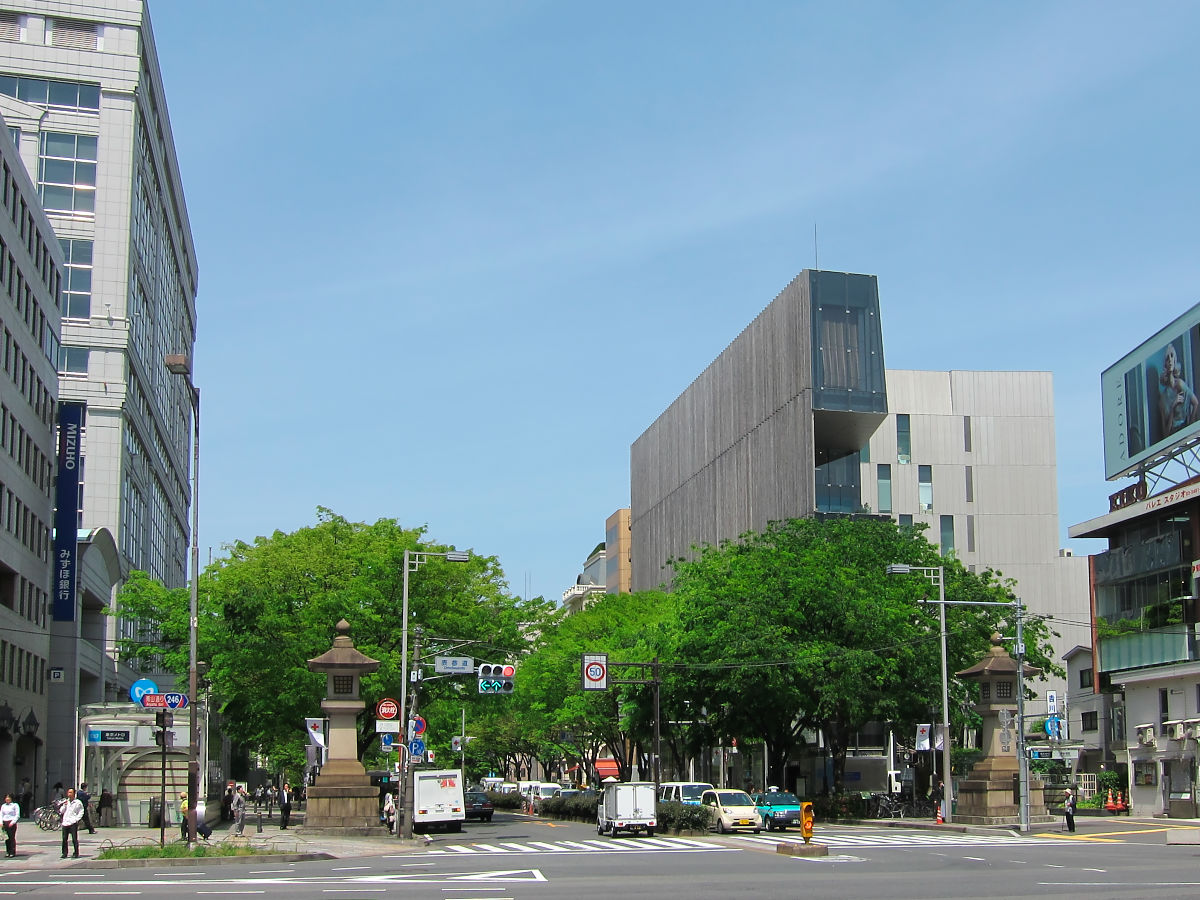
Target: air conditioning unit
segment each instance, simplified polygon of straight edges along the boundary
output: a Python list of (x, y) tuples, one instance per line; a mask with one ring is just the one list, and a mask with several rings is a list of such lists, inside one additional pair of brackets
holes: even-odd
[(1193, 718), (1184, 721), (1185, 729), (1185, 733), (1187, 737), (1196, 740), (1200, 740), (1200, 718)]
[(1135, 726), (1138, 737), (1138, 742), (1143, 745), (1154, 745), (1156, 736), (1156, 727), (1152, 724), (1144, 724)]
[(1164, 732), (1170, 740), (1181, 741), (1186, 738), (1186, 732), (1184, 723), (1179, 719), (1174, 721), (1168, 721), (1163, 723)]

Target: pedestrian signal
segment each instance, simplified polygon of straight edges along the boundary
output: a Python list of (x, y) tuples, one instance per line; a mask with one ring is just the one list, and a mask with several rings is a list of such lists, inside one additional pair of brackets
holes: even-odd
[(478, 671), (478, 692), (482, 694), (510, 694), (514, 691), (513, 677), (515, 673), (515, 667), (508, 664), (480, 664)]

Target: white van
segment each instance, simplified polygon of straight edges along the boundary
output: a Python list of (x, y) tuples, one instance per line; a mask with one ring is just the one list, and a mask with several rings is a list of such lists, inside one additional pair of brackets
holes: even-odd
[(542, 801), (550, 797), (558, 795), (562, 790), (562, 786), (557, 783), (539, 783), (532, 786), (528, 795), (529, 801), (532, 807), (532, 811), (536, 813), (539, 809)]
[(465, 803), (461, 770), (427, 770), (417, 769), (414, 779), (413, 831), (426, 830), (437, 825), (456, 832), (462, 831), (462, 824), (465, 819)]
[(706, 783), (684, 782), (665, 782), (661, 784), (658, 798), (659, 802), (677, 802), (690, 805), (699, 805), (702, 794), (707, 790), (715, 790), (714, 784)]

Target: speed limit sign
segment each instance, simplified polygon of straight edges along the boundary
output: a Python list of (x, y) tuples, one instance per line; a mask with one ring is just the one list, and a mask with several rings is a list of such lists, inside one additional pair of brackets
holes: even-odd
[(583, 654), (582, 659), (582, 690), (608, 690), (607, 654)]

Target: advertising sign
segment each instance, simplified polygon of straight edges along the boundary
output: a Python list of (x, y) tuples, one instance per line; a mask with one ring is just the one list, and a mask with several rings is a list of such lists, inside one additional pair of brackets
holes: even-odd
[(1111, 480), (1135, 470), (1137, 465), (1200, 433), (1200, 398), (1196, 392), (1200, 385), (1196, 371), (1200, 363), (1200, 305), (1199, 303), (1102, 373), (1102, 386), (1105, 477)]
[(52, 584), (53, 588), (52, 618), (56, 621), (74, 621), (76, 605), (78, 518), (82, 431), (86, 406), (77, 402), (59, 402), (59, 432), (53, 549), (54, 555)]

